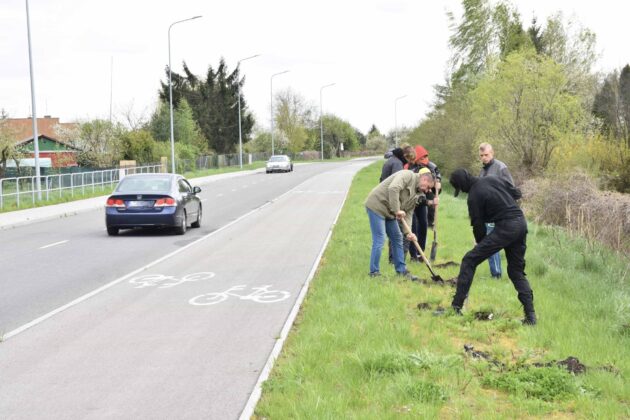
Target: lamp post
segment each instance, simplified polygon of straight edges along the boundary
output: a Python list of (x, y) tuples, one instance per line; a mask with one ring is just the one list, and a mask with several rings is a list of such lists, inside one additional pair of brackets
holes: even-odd
[(168, 33), (168, 45), (169, 65), (168, 63), (169, 71), (169, 95), (170, 117), (170, 134), (171, 150), (172, 172), (174, 175), (175, 171), (175, 156), (174, 133), (173, 113), (172, 94), (172, 79), (171, 75), (172, 71), (171, 66), (171, 45), (170, 36), (171, 28), (176, 24), (200, 18), (203, 16), (195, 16), (190, 18), (174, 22), (169, 26)]
[[(243, 156), (242, 140), (241, 121), (241, 93), (240, 80), (237, 80), (238, 92), (238, 117), (239, 139), (239, 164), (241, 169), (243, 168), (243, 164), (242, 160)], [(241, 62), (258, 57), (261, 54), (258, 54), (242, 59), (237, 62), (237, 68), (239, 68)]]
[(273, 78), (276, 76), (290, 72), (288, 71), (290, 70), (286, 70), (281, 72), (273, 74), (271, 77), (270, 89), (271, 99), (271, 133), (272, 151), (272, 155), (276, 154), (275, 153), (274, 140), (274, 131), (273, 122), (274, 118), (273, 113)]
[(330, 87), (335, 85), (335, 83), (330, 83), (332, 84), (325, 85), (320, 88), (320, 140), (321, 154), (321, 158), (322, 162), (324, 160), (323, 141), (323, 115), (322, 96), (322, 92), (324, 88)]
[(32, 113), (32, 126), (33, 134), (34, 152), (36, 187), (38, 198), (41, 201), (41, 183), (40, 176), (39, 153), (38, 130), (37, 123), (35, 93), (34, 76), (32, 54), (31, 44), (30, 21), (29, 5), (28, 0), (26, 0), (26, 7), (27, 27), (28, 41), (29, 63), (30, 73), (31, 91)]
[(404, 96), (397, 97), (395, 100), (395, 134), (394, 132), (395, 140), (395, 146), (398, 147), (398, 142), (397, 123), (397, 101), (404, 98), (408, 96), (406, 95), (402, 95)]

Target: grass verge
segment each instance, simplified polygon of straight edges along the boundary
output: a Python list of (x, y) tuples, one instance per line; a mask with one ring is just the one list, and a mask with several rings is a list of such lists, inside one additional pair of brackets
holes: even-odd
[[(485, 262), (478, 268), (464, 316), (433, 316), (434, 308), (449, 306), (453, 288), (404, 282), (383, 259), (381, 279), (367, 277), (371, 237), (363, 203), (381, 171), (378, 163), (358, 173), (301, 311), (268, 380), (263, 385), (263, 394), (255, 412), (255, 418), (354, 418), (358, 419), (419, 418), (536, 418), (543, 416), (559, 418), (630, 418), (630, 385), (625, 379), (630, 372), (630, 288), (628, 284), (629, 262), (608, 251), (568, 237), (560, 230), (530, 224), (527, 258), (529, 279), (534, 290), (539, 326), (521, 327), (522, 310), (509, 280), (492, 280)], [(443, 194), (438, 217), (439, 243), (437, 264), (459, 260), (474, 243), (468, 221), (465, 199)], [(574, 356), (587, 366), (585, 374), (572, 374), (554, 362)], [(425, 279), (431, 278), (426, 267), (413, 263), (409, 270)], [(437, 270), (444, 279), (457, 276), (457, 266)], [(474, 312), (492, 312), (492, 320), (477, 320)], [(464, 343), (474, 347), (474, 351), (464, 351)]]

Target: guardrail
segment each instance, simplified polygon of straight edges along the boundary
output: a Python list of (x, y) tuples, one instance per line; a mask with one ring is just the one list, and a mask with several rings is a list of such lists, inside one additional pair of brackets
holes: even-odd
[[(103, 189), (107, 186), (113, 187), (115, 183), (128, 174), (141, 173), (161, 172), (162, 165), (147, 166), (111, 169), (98, 171), (60, 174), (40, 176), (41, 192), (41, 200), (46, 201), (61, 197), (69, 191), (72, 197), (80, 190), (83, 196), (87, 190), (94, 193), (97, 187)], [(6, 206), (14, 203), (18, 209), (24, 201), (29, 201), (33, 204), (39, 200), (36, 184), (37, 176), (23, 176), (25, 177), (4, 178), (0, 179), (0, 211)]]

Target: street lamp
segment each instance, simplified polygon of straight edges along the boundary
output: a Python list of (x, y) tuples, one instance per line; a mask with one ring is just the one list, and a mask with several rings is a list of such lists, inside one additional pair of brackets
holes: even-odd
[(397, 101), (404, 98), (408, 96), (406, 95), (402, 95), (404, 96), (397, 97), (395, 100), (395, 134), (394, 132), (395, 140), (395, 145), (396, 147), (398, 146), (398, 142), (397, 123)]
[(275, 151), (274, 142), (274, 131), (273, 122), (274, 118), (273, 113), (273, 78), (276, 76), (290, 72), (288, 71), (290, 70), (285, 70), (285, 71), (273, 74), (271, 77), (270, 89), (271, 97), (271, 132), (272, 150), (272, 154), (273, 156)]
[[(241, 169), (243, 168), (242, 157), (243, 157), (242, 142), (241, 119), (241, 93), (240, 80), (237, 80), (238, 92), (238, 116), (239, 138), (239, 164)], [(261, 54), (258, 54), (242, 59), (237, 62), (237, 68), (239, 68), (241, 62), (258, 57)]]
[(32, 123), (34, 147), (34, 154), (36, 182), (36, 188), (39, 200), (41, 200), (41, 183), (40, 176), (39, 153), (38, 131), (37, 123), (36, 108), (35, 93), (34, 76), (31, 43), (30, 22), (29, 5), (28, 0), (26, 0), (26, 8), (27, 26), (28, 42), (29, 60), (30, 74), (31, 90), (32, 112)]
[(320, 88), (320, 134), (321, 156), (321, 160), (324, 160), (323, 143), (323, 114), (322, 97), (322, 93), (323, 89), (327, 87), (334, 86), (335, 84), (336, 83), (331, 83)]
[(172, 172), (174, 175), (175, 171), (175, 154), (174, 135), (173, 112), (172, 96), (171, 59), (171, 45), (170, 36), (171, 28), (176, 24), (200, 18), (203, 16), (195, 16), (190, 18), (174, 22), (169, 26), (168, 33), (168, 46), (169, 64), (168, 63), (169, 70), (169, 95), (170, 117), (170, 134), (171, 150)]

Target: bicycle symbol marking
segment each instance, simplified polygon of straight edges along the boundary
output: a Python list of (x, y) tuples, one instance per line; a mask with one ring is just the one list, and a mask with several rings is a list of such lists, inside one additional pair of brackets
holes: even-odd
[(151, 287), (156, 287), (161, 289), (170, 288), (188, 282), (192, 282), (204, 280), (208, 280), (214, 277), (216, 273), (210, 272), (201, 272), (197, 273), (192, 273), (180, 278), (173, 276), (158, 274), (150, 274), (144, 275), (131, 279), (129, 283), (134, 284), (136, 289)]
[(270, 303), (279, 302), (287, 299), (290, 295), (289, 291), (272, 290), (268, 289), (273, 285), (267, 285), (250, 288), (254, 291), (246, 295), (241, 295), (233, 292), (241, 291), (245, 289), (246, 285), (237, 285), (223, 292), (213, 292), (199, 295), (190, 299), (189, 304), (197, 306), (203, 306), (216, 304), (227, 300), (230, 296), (238, 298), (242, 300), (250, 300), (259, 303)]

